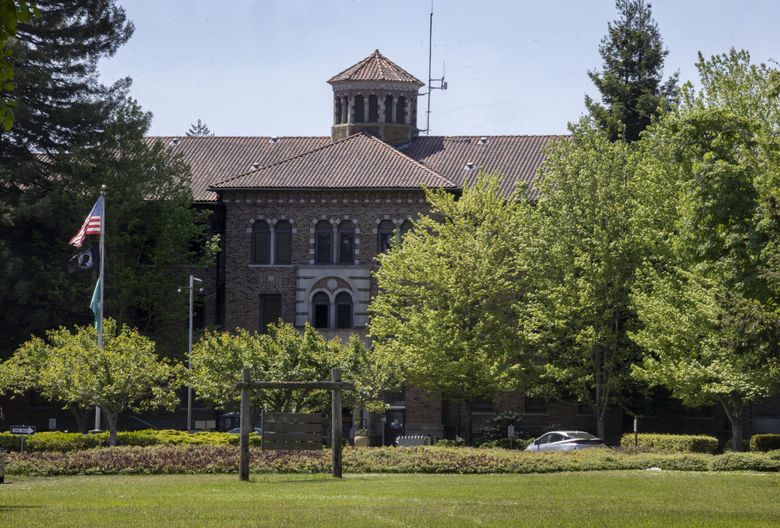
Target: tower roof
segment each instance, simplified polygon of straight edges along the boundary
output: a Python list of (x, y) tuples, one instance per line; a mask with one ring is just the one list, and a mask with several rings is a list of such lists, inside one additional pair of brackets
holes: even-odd
[(356, 81), (388, 81), (414, 83), (419, 87), (424, 85), (424, 83), (384, 56), (383, 56), (378, 49), (364, 59), (331, 78), (328, 82), (331, 84), (343, 82)]

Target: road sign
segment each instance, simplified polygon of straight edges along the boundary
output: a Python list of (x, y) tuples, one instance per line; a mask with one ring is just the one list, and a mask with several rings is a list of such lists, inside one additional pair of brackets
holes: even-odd
[(512, 439), (513, 438), (515, 437), (515, 429), (513, 425), (509, 425), (508, 428), (508, 438)]
[(10, 426), (10, 434), (21, 435), (30, 435), (35, 433), (35, 426), (28, 426), (24, 425), (18, 426)]

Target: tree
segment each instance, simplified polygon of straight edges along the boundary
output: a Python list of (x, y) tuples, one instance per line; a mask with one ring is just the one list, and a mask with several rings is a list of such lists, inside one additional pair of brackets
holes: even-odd
[[(156, 356), (154, 342), (125, 325), (119, 326), (113, 319), (105, 319), (104, 324), (104, 340), (102, 350), (97, 349), (97, 335), (94, 326), (76, 327), (73, 332), (64, 327), (46, 332), (46, 339), (35, 337), (24, 343), (10, 359), (0, 365), (0, 379), (5, 390), (16, 394), (31, 389), (37, 390), (45, 398), (63, 403), (64, 407), (78, 413), (98, 404), (104, 413), (109, 427), (109, 443), (116, 446), (117, 421), (119, 414), (126, 410), (140, 411), (162, 407), (172, 410), (178, 403), (177, 389), (180, 369)], [(84, 416), (78, 426), (83, 429)]]
[[(240, 399), (240, 391), (233, 389), (233, 385), (241, 379), (242, 368), (249, 368), (252, 379), (271, 381), (313, 381), (330, 379), (332, 368), (342, 368), (344, 380), (356, 380), (369, 362), (364, 355), (368, 352), (355, 336), (347, 346), (337, 339), (327, 341), (314, 329), (308, 325), (301, 332), (288, 323), (280, 323), (276, 325), (270, 325), (267, 334), (256, 334), (240, 328), (233, 332), (207, 331), (193, 348), (191, 382), (198, 397), (222, 409), (235, 409)], [(320, 390), (311, 391), (305, 390), (268, 389), (252, 393), (253, 407), (270, 412), (320, 412), (327, 409), (330, 396), (328, 392)], [(371, 389), (371, 378), (367, 377), (359, 384), (364, 401), (376, 397), (377, 389)]]
[(96, 199), (102, 184), (107, 185), (107, 228), (106, 313), (154, 334), (164, 349), (177, 349), (169, 332), (173, 321), (183, 322), (186, 315), (185, 300), (177, 298), (172, 281), (185, 281), (186, 267), (209, 262), (215, 246), (204, 247), (205, 215), (193, 209), (188, 167), (178, 158), (169, 155), (164, 144), (149, 144), (144, 137), (151, 119), (127, 94), (129, 79), (106, 88), (98, 82), (97, 60), (110, 56), (130, 37), (133, 27), (112, 0), (92, 0), (83, 2), (39, 2), (40, 17), (19, 26), (13, 59), (16, 70), (16, 120), (14, 129), (0, 136), (0, 279), (7, 286), (0, 291), (0, 309), (5, 315), (0, 322), (0, 332), (4, 337), (0, 352), (10, 352), (30, 334), (38, 334), (51, 327), (81, 323), (91, 317), (87, 305), (96, 278), (88, 274), (67, 277), (65, 265), (75, 251), (67, 245)]
[(616, 5), (620, 18), (608, 24), (608, 33), (602, 40), (598, 50), (604, 61), (602, 72), (589, 71), (588, 75), (600, 92), (602, 103), (596, 102), (586, 95), (585, 104), (593, 119), (612, 141), (619, 139), (628, 142), (636, 141), (641, 133), (659, 112), (661, 107), (671, 105), (676, 99), (677, 74), (662, 82), (664, 60), (668, 53), (664, 48), (658, 27), (652, 17), (651, 5), (643, 0), (616, 0)]
[(14, 66), (10, 59), (12, 41), (15, 37), (18, 23), (28, 21), (35, 10), (31, 2), (24, 0), (1, 0), (0, 5), (0, 122), (6, 131), (10, 130), (13, 123), (13, 111), (14, 101), (10, 94), (13, 90)]
[(205, 123), (202, 123), (201, 119), (199, 118), (196, 123), (192, 124), (186, 134), (188, 136), (213, 136), (213, 134)]
[(522, 377), (523, 369), (518, 352), (520, 345), (515, 304), (524, 297), (523, 262), (517, 259), (519, 247), (523, 244), (524, 230), (520, 212), (525, 206), (515, 194), (507, 199), (499, 190), (497, 178), (483, 176), (459, 198), (444, 191), (426, 191), (431, 213), (417, 220), (412, 231), (405, 234), (403, 242), (378, 258), (380, 266), (375, 273), (379, 292), (371, 301), (369, 334), (379, 355), (396, 364), (408, 383), (443, 396), (465, 399), (467, 414), (466, 440), (471, 441), (471, 406), (474, 398), (485, 397), (489, 398), (516, 388)]
[(684, 86), (680, 108), (649, 129), (643, 159), (640, 220), (655, 242), (654, 257), (645, 264), (644, 280), (633, 296), (643, 326), (632, 336), (645, 350), (644, 362), (635, 368), (635, 376), (651, 384), (665, 386), (687, 406), (721, 404), (731, 423), (734, 449), (742, 448), (742, 424), (750, 403), (776, 392), (780, 373), (780, 310), (780, 295), (773, 282), (775, 250), (780, 234), (777, 195), (780, 160), (777, 133), (780, 128), (780, 104), (777, 87), (778, 70), (750, 64), (749, 54), (732, 50), (727, 54), (697, 61), (702, 87), (697, 93), (690, 84)]
[(593, 409), (599, 437), (604, 437), (606, 411), (611, 404), (624, 404), (627, 391), (631, 390), (630, 364), (637, 355), (637, 347), (626, 335), (636, 317), (631, 305), (630, 292), (642, 254), (642, 246), (632, 225), (634, 202), (634, 160), (629, 146), (621, 142), (610, 142), (607, 135), (586, 119), (572, 128), (572, 137), (556, 144), (549, 150), (541, 171), (540, 198), (528, 216), (529, 232), (523, 251), (529, 264), (526, 280), (530, 290), (523, 308), (527, 315), (520, 320), (526, 338), (536, 351), (539, 379), (535, 391), (548, 396), (570, 398)]

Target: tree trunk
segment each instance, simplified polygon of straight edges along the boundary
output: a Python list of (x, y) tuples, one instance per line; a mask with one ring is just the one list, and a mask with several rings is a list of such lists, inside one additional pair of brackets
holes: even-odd
[(734, 451), (743, 451), (743, 426), (742, 422), (743, 416), (743, 410), (744, 406), (740, 400), (736, 398), (732, 398), (731, 400), (725, 399), (721, 399), (721, 403), (728, 418), (732, 429), (732, 447)]
[(466, 419), (464, 439), (467, 446), (471, 446), (473, 441), (472, 434), (472, 400), (469, 398), (465, 398), (464, 401), (466, 412)]
[(597, 417), (597, 436), (604, 441), (606, 432), (605, 429), (605, 409), (599, 409), (596, 411)]
[(82, 434), (88, 434), (88, 410), (78, 406), (69, 406), (68, 409), (73, 416), (76, 422), (78, 432)]
[(103, 409), (109, 428), (109, 446), (116, 446), (117, 440), (117, 429), (118, 413), (112, 413), (107, 411)]

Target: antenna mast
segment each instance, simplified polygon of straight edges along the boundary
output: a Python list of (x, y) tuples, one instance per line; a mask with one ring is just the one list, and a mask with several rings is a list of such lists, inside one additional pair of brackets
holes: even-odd
[[(441, 78), (436, 79), (432, 78), (432, 39), (433, 17), (433, 0), (431, 0), (431, 7), (429, 23), (429, 50), (428, 73), (428, 89), (426, 93), (421, 95), (427, 95), (426, 124), (426, 128), (424, 131), (427, 136), (430, 132), (431, 97), (431, 93), (433, 89), (446, 90), (447, 88), (447, 84), (445, 80), (445, 75), (444, 70)], [(439, 86), (433, 86), (433, 82), (438, 82)]]

